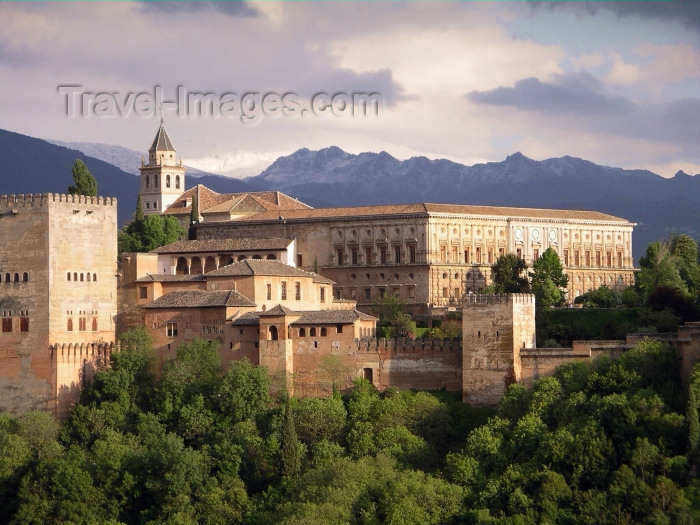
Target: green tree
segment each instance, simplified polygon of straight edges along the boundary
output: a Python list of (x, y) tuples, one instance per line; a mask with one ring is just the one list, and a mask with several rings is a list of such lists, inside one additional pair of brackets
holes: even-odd
[(527, 275), (527, 265), (524, 260), (519, 258), (515, 254), (509, 253), (499, 257), (491, 267), (492, 287), (492, 292), (497, 294), (510, 293), (526, 293), (530, 291), (530, 284)]
[(673, 255), (669, 247), (668, 242), (651, 242), (647, 248), (646, 255), (640, 258), (640, 270), (637, 275), (637, 284), (640, 290), (648, 296), (655, 288), (663, 287), (676, 289), (684, 295), (688, 294), (688, 286), (681, 276), (680, 268), (684, 265), (684, 260), (680, 257)]
[(555, 251), (550, 247), (533, 263), (530, 275), (532, 282), (532, 290), (536, 297), (538, 307), (542, 308), (546, 308), (563, 304), (565, 296), (565, 292), (568, 282), (568, 276), (564, 273), (559, 257)]
[(290, 396), (285, 395), (284, 418), (282, 430), (280, 451), (281, 461), (280, 466), (282, 475), (288, 477), (296, 477), (300, 470), (300, 464), (301, 460), (299, 450), (299, 443), (297, 437), (295, 426), (294, 416)]
[(90, 172), (82, 160), (77, 159), (72, 168), (72, 174), (75, 185), (70, 185), (68, 188), (68, 193), (74, 195), (97, 196), (97, 183), (94, 177)]
[(144, 217), (141, 198), (139, 193), (134, 220), (122, 228), (118, 233), (118, 251), (119, 255), (126, 252), (147, 252), (164, 245), (169, 244), (185, 237), (187, 232), (180, 224), (176, 217), (154, 214)]

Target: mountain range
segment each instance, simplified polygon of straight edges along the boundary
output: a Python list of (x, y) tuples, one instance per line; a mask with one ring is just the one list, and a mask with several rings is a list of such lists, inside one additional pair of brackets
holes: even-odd
[[(667, 237), (670, 233), (685, 233), (700, 239), (700, 176), (692, 176), (680, 171), (672, 178), (665, 178), (646, 170), (632, 170), (603, 166), (571, 156), (536, 161), (516, 152), (503, 161), (467, 166), (447, 160), (416, 157), (401, 161), (385, 152), (350, 154), (334, 146), (317, 151), (303, 149), (279, 158), (259, 175), (240, 180), (188, 169), (187, 188), (199, 183), (221, 193), (268, 190), (279, 190), (316, 207), (425, 202), (597, 210), (636, 222), (633, 251), (635, 258), (643, 254), (649, 242)], [(120, 224), (128, 221), (133, 213), (139, 186), (138, 169), (143, 153), (116, 146), (92, 143), (49, 142), (0, 129), (0, 194), (62, 192), (72, 183), (71, 168), (77, 157), (81, 158), (96, 177), (100, 194), (118, 197)]]

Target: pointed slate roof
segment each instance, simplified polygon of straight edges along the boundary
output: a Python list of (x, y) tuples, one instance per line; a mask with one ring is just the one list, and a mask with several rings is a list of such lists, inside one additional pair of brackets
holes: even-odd
[(163, 122), (162, 121), (160, 126), (149, 152), (154, 151), (176, 151), (165, 129)]

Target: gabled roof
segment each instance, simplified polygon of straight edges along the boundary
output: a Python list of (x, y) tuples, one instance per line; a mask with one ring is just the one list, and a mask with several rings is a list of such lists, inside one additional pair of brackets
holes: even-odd
[(356, 310), (332, 310), (310, 311), (292, 311), (279, 305), (274, 308), (265, 312), (248, 312), (240, 316), (232, 321), (232, 325), (249, 326), (259, 325), (260, 317), (274, 315), (299, 315), (300, 318), (290, 324), (297, 326), (302, 325), (343, 324), (351, 324), (358, 320), (362, 320), (377, 321), (377, 318), (368, 315)]
[(244, 296), (237, 292), (232, 290), (213, 291), (195, 290), (181, 290), (167, 294), (148, 304), (143, 306), (145, 308), (189, 308), (212, 307), (230, 307), (234, 306), (247, 307), (255, 307), (254, 303)]
[(309, 278), (313, 278), (315, 283), (332, 284), (335, 282), (316, 273), (301, 270), (283, 263), (277, 260), (246, 259), (207, 273), (206, 277), (235, 276), (254, 276), (252, 275)]
[(229, 252), (259, 250), (284, 250), (293, 242), (291, 239), (277, 238), (244, 238), (240, 239), (214, 239), (192, 240), (179, 240), (167, 245), (152, 250), (151, 253), (168, 254), (176, 253), (219, 252)]
[(302, 316), (290, 324), (294, 325), (325, 324), (350, 324), (357, 320), (362, 320), (377, 321), (377, 318), (368, 315), (354, 309), (352, 310), (328, 310), (312, 311), (296, 312)]
[(149, 152), (158, 151), (176, 151), (165, 129), (163, 122), (162, 121), (160, 126)]
[(152, 274), (136, 279), (136, 283), (161, 282), (181, 282), (206, 281), (206, 277), (202, 274), (178, 274), (174, 275), (168, 274)]
[(189, 214), (193, 195), (197, 192), (199, 201), (198, 206), (199, 211), (203, 216), (207, 213), (226, 212), (234, 209), (248, 213), (269, 211), (278, 213), (277, 217), (286, 210), (303, 210), (312, 209), (308, 205), (283, 193), (270, 191), (220, 194), (202, 185), (198, 185), (187, 190), (176, 199), (163, 213), (165, 214), (180, 215)]
[(285, 306), (279, 304), (274, 307), (266, 311), (257, 313), (260, 317), (267, 316), (279, 316), (294, 315), (298, 315), (298, 312), (293, 311)]

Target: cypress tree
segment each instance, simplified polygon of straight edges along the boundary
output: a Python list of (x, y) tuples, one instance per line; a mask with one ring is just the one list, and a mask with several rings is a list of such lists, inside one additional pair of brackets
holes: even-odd
[(97, 183), (94, 177), (90, 172), (82, 160), (77, 159), (72, 168), (72, 173), (75, 184), (68, 187), (68, 193), (74, 195), (97, 196)]
[(698, 450), (698, 446), (700, 439), (700, 424), (698, 418), (697, 402), (695, 392), (692, 383), (689, 389), (687, 414), (688, 432), (688, 456), (691, 462), (697, 457)]
[(300, 467), (300, 461), (297, 436), (295, 426), (293, 412), (290, 401), (289, 395), (285, 395), (285, 410), (284, 417), (281, 440), (281, 475), (288, 477), (294, 477), (299, 473)]
[(196, 191), (193, 195), (189, 222), (188, 237), (189, 240), (196, 240), (196, 230), (195, 225), (198, 224), (199, 220), (198, 204)]
[(142, 221), (144, 220), (144, 216), (142, 200), (141, 194), (139, 193), (138, 195), (136, 208), (134, 220), (137, 221)]

